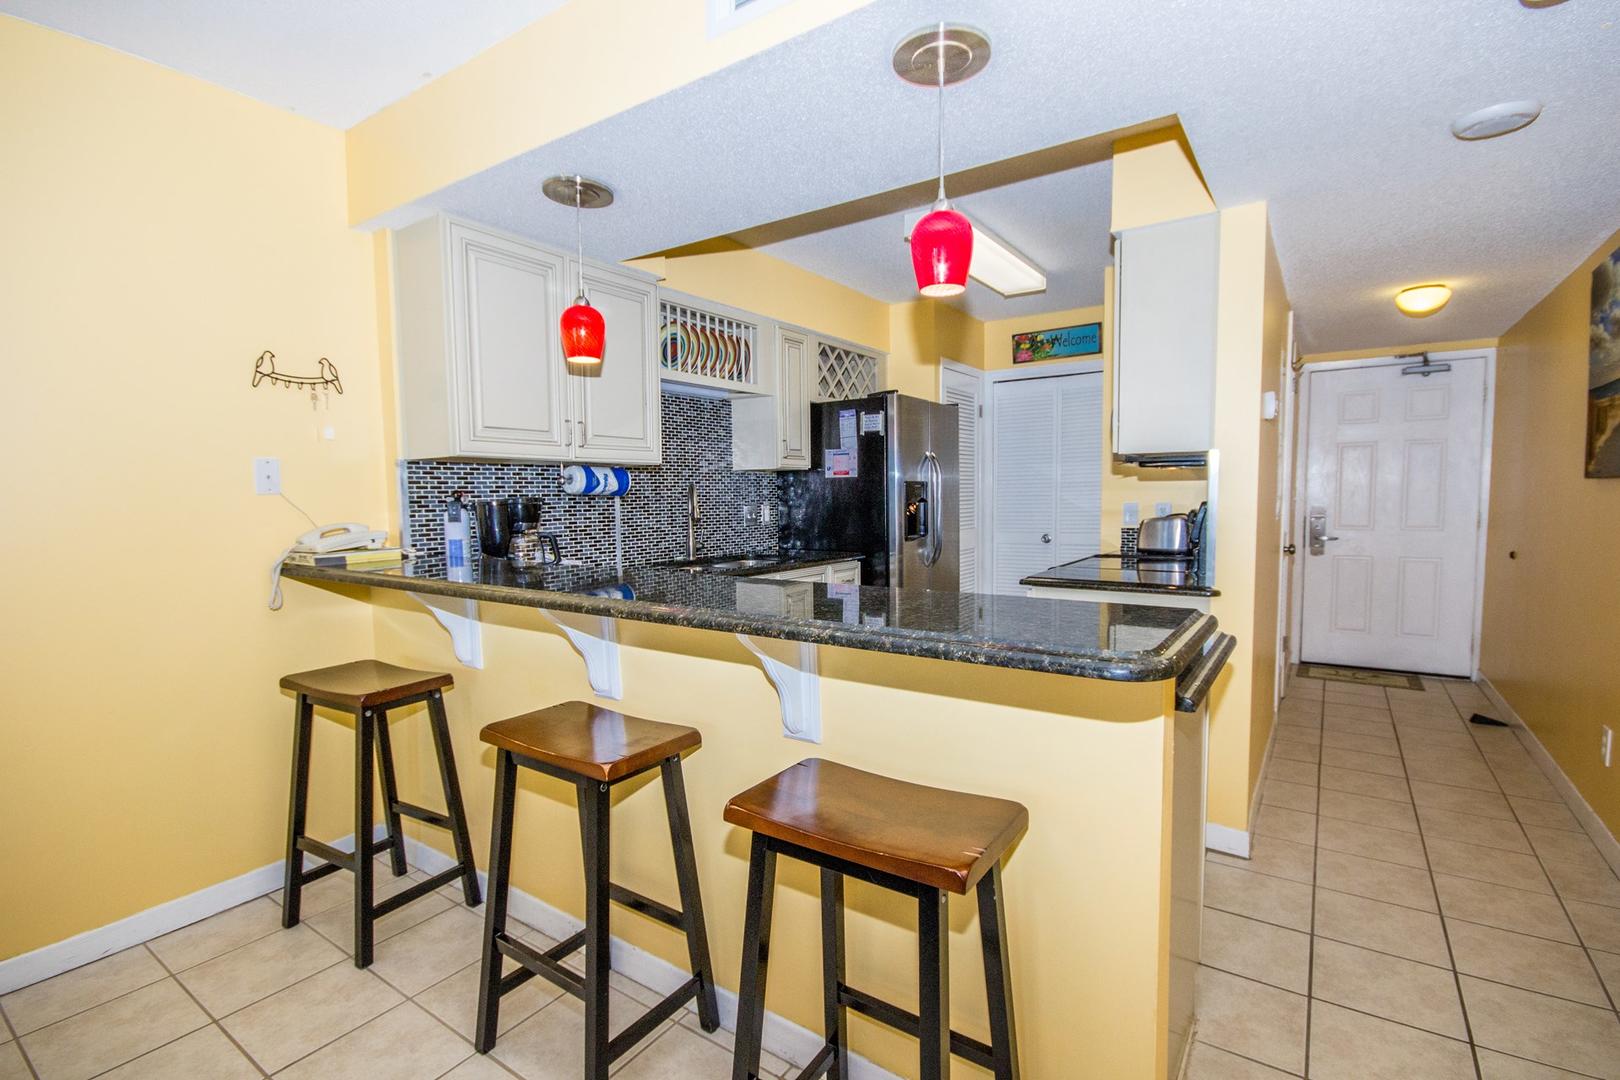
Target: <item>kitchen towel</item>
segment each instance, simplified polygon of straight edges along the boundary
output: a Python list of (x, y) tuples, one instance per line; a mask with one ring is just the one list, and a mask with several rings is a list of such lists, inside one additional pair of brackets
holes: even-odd
[(630, 475), (627, 469), (620, 467), (601, 468), (589, 466), (572, 465), (561, 468), (561, 475), (563, 492), (572, 495), (600, 495), (622, 497), (630, 490)]

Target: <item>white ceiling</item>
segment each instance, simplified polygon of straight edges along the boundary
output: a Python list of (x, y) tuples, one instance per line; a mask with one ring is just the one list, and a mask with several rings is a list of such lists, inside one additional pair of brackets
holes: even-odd
[[(1265, 199), (1305, 349), (1317, 351), (1499, 335), (1620, 225), (1620, 143), (1613, 131), (1620, 100), (1620, 14), (1612, 0), (1576, 0), (1535, 10), (1515, 0), (1300, 0), (1286, 5), (1255, 0), (954, 0), (945, 14), (989, 30), (996, 56), (983, 74), (950, 92), (948, 149), (952, 171), (972, 169), (1166, 116), (1179, 116), (1219, 206)], [(440, 190), (422, 202), (553, 242), (572, 244), (572, 213), (539, 197), (539, 181), (552, 173), (581, 171), (614, 185), (619, 201), (586, 219), (587, 252), (622, 259), (819, 214), (841, 221), (835, 234), (777, 239), (780, 254), (885, 298), (910, 295), (908, 258), (888, 224), (836, 212), (888, 192), (882, 213), (898, 219), (897, 192), (915, 209), (929, 203), (935, 141), (931, 98), (892, 76), (888, 53), (903, 34), (941, 16), (938, 0), (878, 0), (848, 16), (657, 99)], [(1097, 300), (1079, 279), (1095, 270), (1105, 227), (1097, 168), (962, 197), (985, 225), (1055, 273), (1049, 296), (1016, 301), (1021, 312)], [(139, 24), (181, 8), (213, 28), (199, 36), (249, 68), (272, 28), (312, 24), (327, 7), (377, 12), (384, 4), (293, 2), (294, 16), (256, 16), (249, 0), (0, 1), (0, 9), (87, 12), (90, 24)], [(1453, 116), (1490, 103), (1532, 96), (1548, 102), (1542, 119), (1522, 133), (1476, 144), (1454, 141), (1446, 128)], [(1458, 291), (1448, 309), (1424, 321), (1399, 316), (1390, 300), (1398, 287), (1432, 280), (1451, 281)], [(392, 42), (381, 34), (323, 67), (325, 81), (340, 82), (362, 54), (388, 54)], [(1003, 301), (984, 293), (967, 298), (971, 310), (1000, 315)], [(201, 71), (202, 56), (163, 61), (229, 85), (222, 73)], [(420, 15), (436, 5), (416, 0), (386, 8)], [(203, 14), (224, 7), (217, 24)]]
[(560, 6), (565, 0), (478, 0), (469, 4), (443, 0), (0, 0), (0, 12), (96, 41), (344, 130)]

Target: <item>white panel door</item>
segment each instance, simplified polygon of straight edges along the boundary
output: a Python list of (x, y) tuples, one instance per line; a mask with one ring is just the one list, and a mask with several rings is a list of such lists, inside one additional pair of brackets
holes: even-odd
[(584, 277), (587, 296), (604, 317), (606, 332), (604, 358), (599, 370), (569, 375), (579, 397), (573, 411), (575, 460), (612, 464), (658, 464), (661, 460), (661, 434), (659, 366), (654, 356), (657, 310), (655, 286), (644, 280), (587, 266)]
[(978, 592), (980, 498), (978, 473), (980, 464), (979, 444), (982, 412), (983, 379), (979, 373), (944, 367), (941, 376), (941, 401), (958, 404), (959, 448), (959, 468), (958, 472), (960, 549), (959, 554), (959, 589), (963, 592)]
[(1311, 373), (1309, 428), (1305, 484), (1305, 527), (1298, 543), (1304, 566), (1301, 660), (1467, 677), (1472, 667), (1484, 422), (1485, 362), (1472, 359), (1451, 362), (1451, 371), (1424, 376), (1401, 374), (1399, 365)]
[(1090, 373), (1068, 376), (1024, 379), (994, 383), (992, 558), (991, 591), (1023, 596), (1022, 578), (1054, 566), (1098, 553), (1100, 537), (1101, 435), (1101, 374)]

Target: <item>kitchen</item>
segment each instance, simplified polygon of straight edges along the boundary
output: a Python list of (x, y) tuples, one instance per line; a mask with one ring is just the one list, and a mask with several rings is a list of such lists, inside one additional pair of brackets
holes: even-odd
[[(1143, 33), (1125, 4), (1060, 14), (1037, 5), (969, 5), (959, 26), (908, 0), (514, 0), (471, 14), (230, 10), (220, 19), (177, 19), (139, 0), (127, 15), (0, 0), (6, 140), (26, 167), (5, 178), (25, 259), (7, 279), (19, 365), (6, 495), (35, 525), (14, 530), (4, 595), (13, 614), (0, 916), (0, 1076), (203, 1075), (600, 1076), (1218, 1077), (1243, 1056), (1289, 1076), (1394, 1040), (1267, 1044), (1314, 990), (1244, 968), (1273, 957), (1234, 933), (1312, 935), (1317, 864), (1331, 862), (1333, 815), (1306, 822), (1303, 792), (1354, 747), (1298, 747), (1342, 701), (1307, 677), (1290, 696), (1289, 508), (1301, 353), (1393, 342), (1450, 356), (1495, 327), (1462, 281), (1452, 309), (1415, 324), (1383, 295), (1424, 268), (1345, 261), (1266, 170), (1294, 145), (1229, 103), (1253, 99), (1327, 111), (1247, 15), (1197, 13), (1198, 35)], [(64, 522), (98, 522), (153, 543), (136, 568), (63, 558)], [(356, 661), (389, 668), (391, 703), (320, 681)], [(1315, 154), (1308, 190), (1373, 189), (1366, 159), (1328, 166)], [(1401, 253), (1432, 243), (1407, 213), (1362, 211)], [(566, 714), (590, 718), (575, 758), (532, 740)], [(1491, 16), (1515, 27), (1592, 19), (1577, 3)], [(1565, 275), (1586, 240), (1545, 244)], [(1385, 826), (1370, 861), (1412, 844)], [(1340, 1010), (1400, 1027), (1381, 1004)], [(792, 814), (826, 810), (833, 838)]]

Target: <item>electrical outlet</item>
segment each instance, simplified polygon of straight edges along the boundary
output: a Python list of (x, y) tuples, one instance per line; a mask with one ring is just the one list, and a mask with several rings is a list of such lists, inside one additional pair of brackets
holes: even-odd
[(255, 493), (261, 495), (275, 495), (281, 493), (281, 476), (279, 459), (274, 457), (257, 457), (253, 461)]
[(1169, 516), (1172, 512), (1172, 503), (1165, 501), (1155, 503), (1155, 512), (1156, 516)]
[(774, 505), (768, 502), (763, 502), (760, 507), (760, 520), (762, 524), (772, 524), (775, 520), (776, 515)]
[(1140, 505), (1136, 502), (1128, 502), (1124, 504), (1122, 525), (1126, 527), (1137, 527), (1140, 523)]
[(1613, 738), (1613, 730), (1609, 725), (1603, 725), (1601, 736), (1601, 751), (1602, 763), (1606, 768), (1612, 765)]

